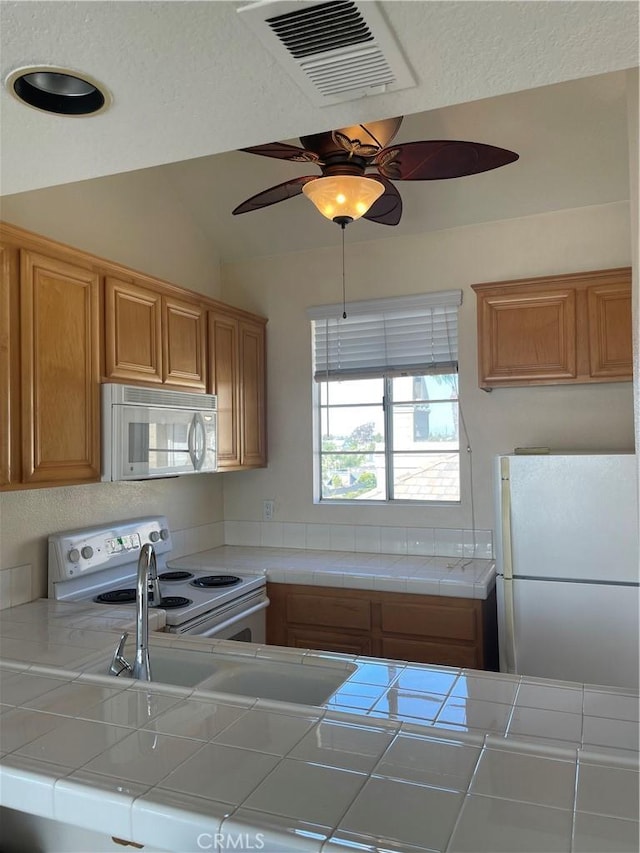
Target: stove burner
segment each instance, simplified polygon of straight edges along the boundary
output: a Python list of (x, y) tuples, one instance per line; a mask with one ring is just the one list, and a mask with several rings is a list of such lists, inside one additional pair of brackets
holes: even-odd
[(230, 575), (210, 575), (198, 578), (197, 578), (191, 582), (192, 586), (200, 588), (210, 588), (223, 587), (235, 585), (241, 582), (241, 578)]
[(163, 598), (162, 596), (159, 607), (166, 609), (171, 609), (183, 607), (190, 605), (192, 601), (186, 597), (178, 596), (168, 596)]
[(193, 574), (187, 571), (167, 571), (159, 575), (159, 579), (163, 581), (178, 581), (187, 580), (193, 577)]
[[(94, 599), (97, 603), (114, 604), (135, 603), (136, 599), (136, 589), (122, 589), (107, 592), (99, 595)], [(161, 598), (159, 606), (165, 609), (173, 609), (188, 606), (193, 602), (189, 599), (181, 596), (167, 596)]]
[(131, 603), (136, 601), (136, 589), (121, 589), (106, 592), (97, 596), (94, 600), (99, 603), (114, 604)]

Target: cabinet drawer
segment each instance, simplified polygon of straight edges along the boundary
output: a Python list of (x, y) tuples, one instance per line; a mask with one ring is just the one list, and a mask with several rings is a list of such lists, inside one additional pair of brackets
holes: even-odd
[(476, 612), (471, 608), (458, 608), (435, 605), (394, 603), (381, 603), (381, 625), (383, 633), (390, 633), (430, 637), (438, 637), (472, 641), (476, 639), (477, 631)]
[(343, 628), (369, 629), (371, 622), (369, 601), (356, 599), (300, 594), (292, 594), (287, 597), (286, 608), (287, 623)]
[(420, 663), (442, 664), (448, 666), (478, 668), (480, 664), (477, 648), (473, 646), (459, 646), (434, 642), (409, 640), (384, 637), (382, 641), (382, 656), (389, 659), (410, 661)]
[(371, 639), (366, 635), (362, 636), (352, 635), (342, 632), (295, 628), (290, 628), (287, 633), (287, 645), (294, 648), (313, 649), (345, 654), (364, 655), (371, 655)]

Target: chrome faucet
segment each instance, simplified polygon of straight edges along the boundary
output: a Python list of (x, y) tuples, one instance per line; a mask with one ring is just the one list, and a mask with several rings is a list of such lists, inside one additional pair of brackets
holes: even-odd
[(149, 645), (148, 612), (149, 606), (159, 606), (161, 599), (158, 578), (155, 552), (153, 546), (148, 543), (142, 546), (137, 568), (136, 607), (136, 651), (133, 665), (129, 664), (123, 654), (124, 646), (128, 636), (125, 631), (121, 637), (113, 656), (109, 670), (110, 674), (118, 676), (125, 671), (130, 672), (133, 678), (151, 681), (151, 666), (149, 658)]

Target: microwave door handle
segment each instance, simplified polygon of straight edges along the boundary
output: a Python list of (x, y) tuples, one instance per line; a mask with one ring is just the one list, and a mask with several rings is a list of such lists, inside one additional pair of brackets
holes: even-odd
[(200, 471), (204, 463), (206, 452), (206, 428), (203, 416), (199, 411), (194, 416), (194, 442), (195, 448), (194, 453), (195, 457), (194, 464), (195, 471)]
[(195, 414), (189, 424), (187, 439), (187, 444), (189, 456), (194, 469), (197, 470), (197, 460), (195, 448), (196, 415)]

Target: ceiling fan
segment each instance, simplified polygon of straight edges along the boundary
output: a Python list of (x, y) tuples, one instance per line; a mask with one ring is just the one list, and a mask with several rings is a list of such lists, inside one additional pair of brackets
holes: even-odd
[(322, 214), (342, 226), (361, 216), (373, 222), (393, 226), (399, 224), (402, 213), (402, 199), (392, 180), (441, 180), (475, 174), (504, 166), (517, 160), (518, 153), (481, 143), (451, 140), (430, 140), (391, 145), (403, 120), (401, 116), (301, 137), (301, 147), (279, 142), (249, 147), (240, 150), (258, 155), (316, 165), (321, 169), (321, 175), (296, 177), (254, 195), (232, 210), (234, 215), (256, 210), (296, 196), (302, 193), (308, 196)]

